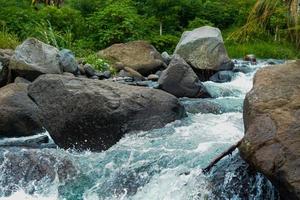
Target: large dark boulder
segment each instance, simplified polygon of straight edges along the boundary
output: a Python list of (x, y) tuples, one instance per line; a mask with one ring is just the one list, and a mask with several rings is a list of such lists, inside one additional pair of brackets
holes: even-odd
[(167, 69), (163, 71), (158, 81), (159, 85), (159, 88), (178, 97), (192, 97), (190, 98), (206, 96), (207, 94), (206, 90), (203, 84), (200, 82), (198, 77), (190, 66), (178, 55), (174, 55), (172, 60)]
[(118, 44), (115, 44), (105, 49), (98, 52), (98, 55), (112, 61), (114, 67), (118, 70), (120, 70), (126, 67), (132, 68), (143, 75), (148, 75), (156, 71), (161, 67), (165, 65), (162, 58), (160, 54), (152, 45), (145, 41), (135, 41), (131, 42)]
[(211, 70), (215, 71), (224, 70), (230, 70), (233, 68), (233, 64), (229, 58), (226, 50), (224, 44), (221, 32), (218, 28), (207, 26), (202, 27), (198, 28), (191, 31), (187, 31), (183, 33), (181, 38), (175, 50), (174, 54), (178, 54), (185, 60), (192, 65), (195, 69), (200, 70)]
[(159, 90), (145, 88), (125, 85), (107, 81), (85, 79), (56, 75), (44, 75), (40, 77), (29, 86), (29, 95), (36, 103), (43, 113), (45, 127), (49, 132), (56, 144), (64, 148), (74, 147), (80, 149), (103, 150), (107, 149), (117, 142), (124, 134), (130, 131), (141, 130), (147, 130), (161, 127), (168, 123), (181, 118), (186, 114), (184, 108), (174, 96)]
[(11, 57), (9, 67), (12, 73), (13, 78), (20, 76), (27, 79), (27, 80), (32, 81), (42, 74), (61, 74), (63, 71), (62, 67), (60, 66), (59, 53), (58, 49), (33, 38), (29, 38), (16, 48), (13, 56)]
[(300, 111), (300, 61), (268, 67), (258, 71), (254, 80), (254, 87), (247, 95), (244, 104), (245, 137), (240, 147), (242, 157), (256, 169), (268, 177), (278, 189), (281, 195), (282, 199), (289, 200), (296, 200), (300, 199)]
[(33, 135), (43, 131), (42, 125), (40, 119), (40, 113), (38, 108), (34, 102), (28, 97), (27, 93), (27, 89), (28, 85), (21, 83), (14, 83), (5, 86), (5, 87), (0, 88), (0, 137), (12, 137)]

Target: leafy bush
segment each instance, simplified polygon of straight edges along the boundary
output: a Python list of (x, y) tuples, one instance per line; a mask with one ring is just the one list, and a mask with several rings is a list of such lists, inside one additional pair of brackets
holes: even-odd
[(89, 27), (91, 35), (90, 36), (96, 43), (95, 48), (102, 49), (113, 44), (118, 43), (127, 42), (139, 38), (141, 35), (141, 29), (143, 25), (141, 18), (137, 13), (136, 9), (133, 7), (124, 3), (120, 4), (114, 3), (102, 9), (101, 9), (94, 13), (89, 19)]
[(18, 7), (5, 7), (0, 9), (0, 18), (5, 24), (6, 27), (8, 32), (17, 34), (18, 37), (23, 40), (24, 39), (31, 36), (37, 22), (39, 22), (43, 20), (37, 16), (35, 11), (29, 7), (29, 8), (26, 9)]
[(84, 59), (87, 63), (91, 64), (94, 68), (95, 69), (99, 71), (103, 71), (110, 70), (110, 66), (104, 59), (100, 58), (95, 54), (91, 54), (84, 58)]
[(198, 18), (197, 16), (195, 19), (189, 22), (188, 29), (192, 30), (193, 29), (198, 28), (202, 26), (213, 26), (215, 25), (211, 22), (207, 20)]
[(167, 51), (167, 52), (172, 54), (174, 51), (177, 44), (179, 40), (179, 37), (172, 35), (160, 35), (162, 36), (157, 35), (159, 36), (154, 36), (149, 39), (149, 42), (160, 52)]
[(72, 32), (74, 39), (79, 38), (84, 35), (85, 31), (85, 26), (84, 19), (79, 11), (68, 7), (64, 7), (60, 8), (60, 9), (54, 6), (47, 6), (38, 11), (37, 15), (44, 21), (49, 21), (53, 29), (57, 31), (66, 33), (67, 32)]

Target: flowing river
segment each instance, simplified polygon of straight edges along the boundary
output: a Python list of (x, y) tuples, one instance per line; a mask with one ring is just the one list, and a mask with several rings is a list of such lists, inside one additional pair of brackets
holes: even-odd
[[(40, 154), (39, 161), (48, 163), (54, 162), (54, 178), (45, 177), (41, 178), (30, 177), (36, 169), (35, 165), (26, 164), (27, 160), (32, 159), (25, 148), (0, 148), (0, 199), (11, 200), (33, 199), (40, 200), (98, 200), (103, 199), (112, 200), (116, 199), (133, 200), (166, 200), (227, 199), (242, 200), (246, 199), (265, 200), (279, 199), (277, 194), (270, 182), (258, 173), (253, 172), (239, 156), (236, 150), (232, 156), (227, 156), (215, 166), (209, 174), (203, 174), (201, 169), (208, 165), (211, 160), (242, 138), (244, 133), (242, 114), (243, 101), (246, 93), (251, 89), (253, 77), (256, 70), (266, 65), (267, 61), (262, 60), (255, 65), (241, 61), (236, 61), (236, 66), (245, 67), (249, 69), (248, 73), (235, 72), (232, 82), (224, 83), (216, 83), (208, 81), (204, 83), (214, 99), (181, 99), (188, 112), (188, 116), (182, 120), (171, 123), (162, 128), (145, 132), (129, 133), (109, 150), (100, 153), (68, 151), (60, 149), (43, 148), (35, 150), (36, 154)], [(65, 178), (60, 177), (58, 160), (67, 160), (67, 166), (64, 171)], [(10, 155), (15, 151), (26, 159), (21, 162), (17, 162), (15, 157)], [(210, 109), (203, 111), (199, 105), (203, 105), (204, 102)], [(7, 139), (1, 139), (0, 143), (5, 143)], [(24, 171), (25, 175), (19, 172)], [(16, 162), (20, 166), (15, 166)]]

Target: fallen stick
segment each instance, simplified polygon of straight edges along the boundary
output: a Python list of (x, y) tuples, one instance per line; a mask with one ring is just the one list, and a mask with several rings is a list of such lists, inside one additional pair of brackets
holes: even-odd
[(214, 165), (215, 165), (223, 158), (229, 154), (233, 154), (231, 153), (241, 144), (242, 140), (242, 139), (235, 144), (228, 148), (228, 149), (218, 156), (213, 160), (212, 160), (208, 166), (203, 169), (202, 168), (203, 173), (208, 173)]

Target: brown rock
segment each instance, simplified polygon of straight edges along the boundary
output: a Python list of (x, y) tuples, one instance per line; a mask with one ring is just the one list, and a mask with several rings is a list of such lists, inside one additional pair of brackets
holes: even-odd
[(251, 165), (270, 179), (278, 189), (281, 195), (282, 199), (291, 200), (296, 200), (300, 199), (300, 61), (294, 62), (265, 68), (257, 72), (254, 81), (254, 87), (247, 95), (244, 104), (245, 137), (240, 147), (241, 155)]
[(137, 71), (143, 75), (148, 75), (152, 72), (154, 72), (159, 68), (165, 65), (161, 56), (153, 46), (148, 43), (144, 41), (134, 41), (126, 43), (119, 44), (115, 44), (108, 48), (100, 51), (98, 54), (100, 56), (110, 60), (113, 62), (113, 66), (118, 70), (125, 68), (123, 67), (128, 67), (133, 69)]

